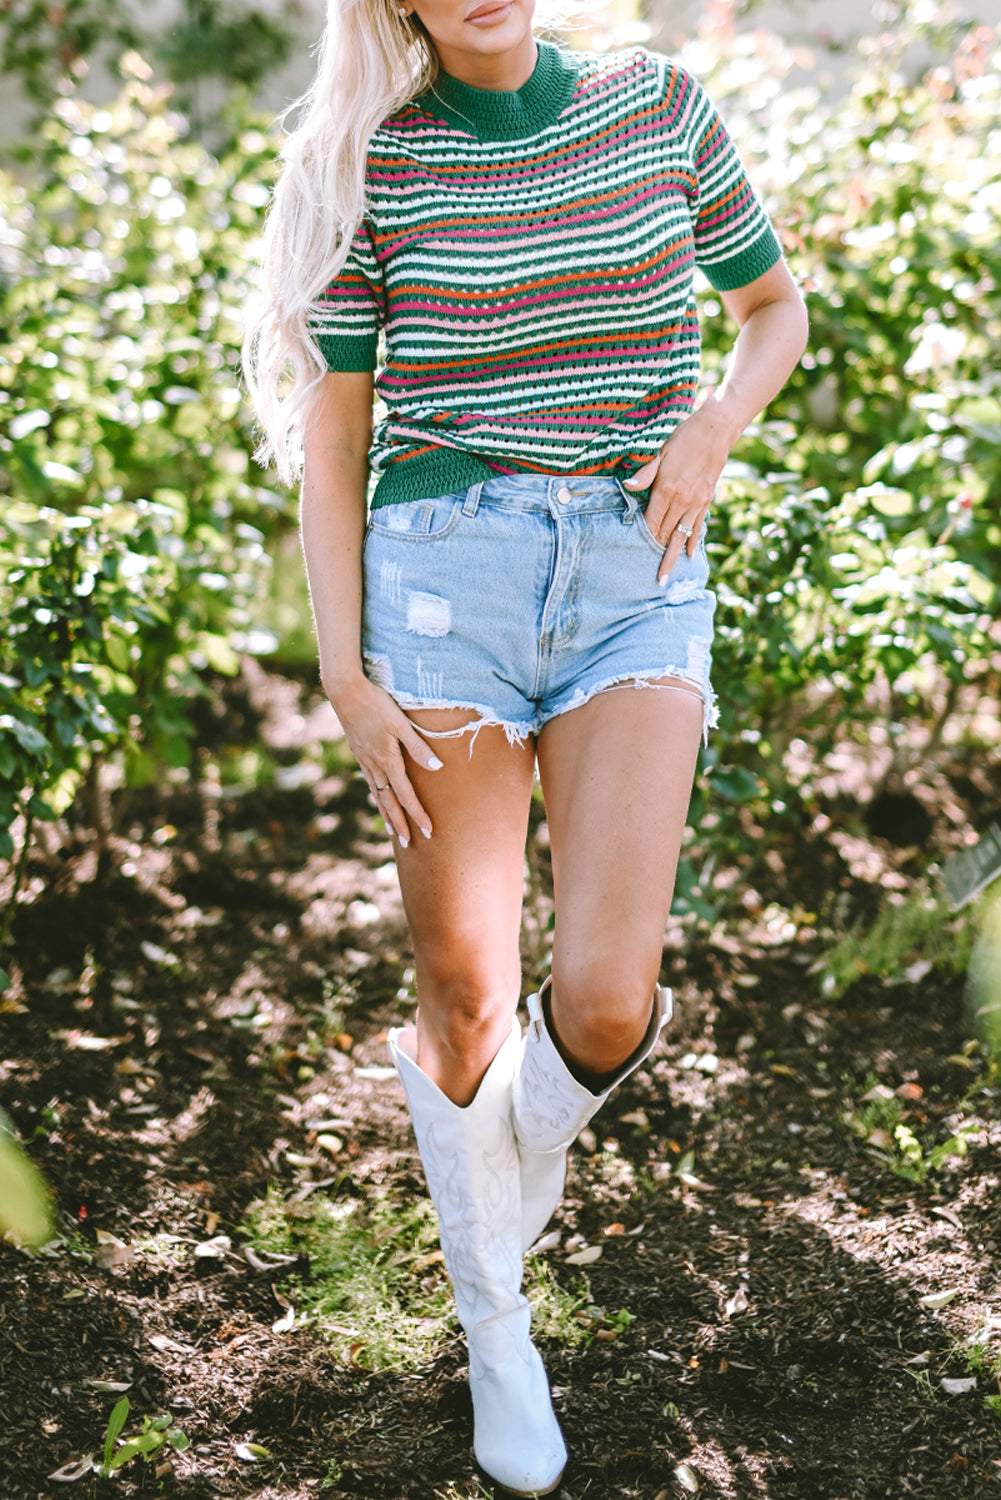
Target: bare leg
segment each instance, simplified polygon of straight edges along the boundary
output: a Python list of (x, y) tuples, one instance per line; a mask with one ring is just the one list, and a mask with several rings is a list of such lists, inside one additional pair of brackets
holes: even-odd
[[(411, 761), (408, 768), (417, 792), (431, 817), (434, 831), (430, 840), (417, 836), (407, 848), (395, 847), (403, 898), (414, 948), (419, 1003), (417, 1053), (419, 1067), (455, 1104), (468, 1105), (494, 1055), (508, 1034), (520, 994), (521, 976), (519, 941), (523, 888), (524, 854), (534, 766), (534, 745), (511, 746), (499, 727), (483, 727), (470, 754), (470, 735), (431, 740), (445, 769), (429, 773)], [(471, 721), (468, 711), (428, 710), (409, 714), (417, 726), (444, 731)]]
[(643, 686), (599, 694), (586, 705), (553, 719), (540, 731), (538, 757), (550, 832), (556, 900), (551, 1017), (559, 1046), (569, 1064), (596, 1076), (611, 1073), (640, 1047), (651, 1017), (651, 999), (661, 965), (664, 929), (669, 910), (702, 729), (702, 698), (693, 692)]

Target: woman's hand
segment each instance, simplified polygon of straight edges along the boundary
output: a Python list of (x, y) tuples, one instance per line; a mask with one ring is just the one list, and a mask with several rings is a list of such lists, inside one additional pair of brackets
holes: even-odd
[(731, 439), (725, 424), (710, 402), (687, 417), (670, 436), (657, 455), (625, 482), (625, 487), (634, 490), (649, 489), (649, 500), (645, 510), (645, 519), (651, 532), (667, 550), (658, 570), (658, 582), (664, 586), (683, 548), (694, 555), (716, 487), (730, 451)]
[(744, 287), (719, 293), (727, 312), (740, 328), (723, 381), (700, 407), (681, 423), (655, 457), (624, 483), (629, 488), (651, 490), (645, 517), (650, 529), (667, 549), (658, 571), (659, 582), (664, 585), (684, 545), (693, 556), (717, 484), (730, 451), (750, 421), (774, 398), (798, 363), (807, 342), (807, 316), (802, 297), (783, 259)]
[(403, 847), (408, 847), (412, 828), (417, 827), (429, 839), (432, 831), (431, 819), (418, 798), (407, 772), (405, 754), (427, 770), (439, 770), (443, 765), (406, 715), (386, 691), (362, 676), (347, 684), (326, 691), (344, 731), (349, 746), (357, 760), (379, 810), (387, 825)]

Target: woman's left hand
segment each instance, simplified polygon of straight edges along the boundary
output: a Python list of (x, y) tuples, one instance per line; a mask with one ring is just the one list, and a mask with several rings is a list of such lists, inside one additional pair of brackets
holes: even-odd
[(678, 426), (656, 456), (623, 483), (630, 490), (649, 490), (649, 498), (644, 514), (649, 529), (666, 549), (658, 571), (658, 582), (664, 585), (683, 548), (694, 555), (717, 484), (729, 454), (732, 438), (711, 400), (690, 415)]

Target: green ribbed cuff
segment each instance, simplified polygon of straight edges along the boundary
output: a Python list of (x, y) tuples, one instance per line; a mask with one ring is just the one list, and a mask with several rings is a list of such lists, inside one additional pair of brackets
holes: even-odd
[(772, 268), (782, 257), (782, 249), (772, 227), (768, 224), (756, 240), (733, 257), (700, 267), (713, 288), (721, 292), (736, 290), (747, 285)]
[(375, 371), (378, 334), (357, 336), (337, 335), (319, 333), (314, 335), (318, 346), (326, 361), (329, 370), (339, 372), (358, 372)]

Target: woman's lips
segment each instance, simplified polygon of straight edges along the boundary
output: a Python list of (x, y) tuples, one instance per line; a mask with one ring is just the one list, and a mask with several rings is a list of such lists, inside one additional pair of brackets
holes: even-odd
[(478, 6), (465, 17), (466, 22), (476, 25), (489, 25), (496, 24), (505, 19), (512, 9), (513, 0), (488, 0), (488, 3)]

